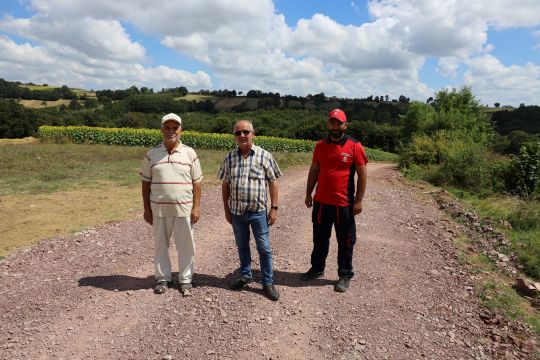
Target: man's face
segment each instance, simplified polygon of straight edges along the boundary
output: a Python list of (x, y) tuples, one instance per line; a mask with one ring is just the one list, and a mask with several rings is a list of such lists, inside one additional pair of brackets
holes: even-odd
[(251, 148), (253, 141), (254, 136), (255, 136), (252, 125), (248, 122), (240, 121), (234, 126), (233, 132), (235, 139), (239, 147), (244, 148)]
[(338, 139), (342, 137), (345, 132), (346, 127), (347, 129), (347, 124), (346, 122), (342, 122), (337, 119), (333, 118), (332, 118), (327, 121), (327, 127), (329, 131), (330, 136), (333, 138)]
[(164, 141), (167, 143), (175, 143), (179, 141), (181, 132), (182, 130), (180, 125), (175, 121), (171, 120), (167, 120), (162, 126), (161, 128), (161, 132), (163, 136)]

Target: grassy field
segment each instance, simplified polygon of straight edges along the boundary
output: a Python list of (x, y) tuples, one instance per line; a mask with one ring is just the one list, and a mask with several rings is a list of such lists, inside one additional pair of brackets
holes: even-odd
[(192, 100), (199, 101), (211, 100), (215, 100), (218, 98), (217, 97), (209, 95), (188, 94), (187, 94), (186, 96), (175, 98), (178, 100), (194, 101)]
[[(42, 239), (68, 233), (118, 220), (132, 219), (140, 215), (142, 207), (139, 172), (147, 148), (94, 145), (56, 144), (41, 144), (32, 139), (0, 140), (0, 223), (0, 257)], [(198, 150), (205, 177), (204, 186), (215, 186), (218, 182), (215, 176), (220, 163), (225, 155), (225, 151)], [(309, 163), (311, 154), (274, 153), (275, 157), (282, 169), (296, 165)]]
[(24, 87), (29, 89), (32, 90), (49, 90), (57, 88), (60, 88), (60, 86), (52, 86), (34, 85), (25, 85), (23, 84), (19, 86), (22, 87)]

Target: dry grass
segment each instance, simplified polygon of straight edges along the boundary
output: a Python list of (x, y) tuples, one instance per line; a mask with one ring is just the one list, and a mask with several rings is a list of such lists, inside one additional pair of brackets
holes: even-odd
[(24, 137), (26, 138), (18, 139), (0, 139), (0, 145), (5, 145), (24, 144), (36, 144), (40, 141), (39, 140), (33, 137)]
[[(0, 166), (0, 258), (40, 240), (115, 221), (130, 219), (140, 216), (142, 208), (140, 189), (140, 179), (138, 173), (147, 148), (94, 145), (54, 144), (39, 144), (32, 138), (11, 140), (1, 140)], [(226, 151), (200, 150), (196, 150), (201, 159), (204, 181), (207, 186), (214, 186), (219, 182), (215, 179), (217, 171)], [(282, 170), (290, 166), (309, 163), (309, 154), (297, 154), (275, 153), (276, 158)]]
[(182, 100), (191, 101), (195, 100), (196, 101), (215, 100), (217, 99), (217, 97), (208, 95), (201, 95), (191, 94), (187, 94), (186, 96), (175, 98), (178, 100)]
[(61, 99), (59, 100), (53, 101), (31, 100), (19, 100), (18, 103), (28, 108), (39, 108), (57, 106), (65, 105), (68, 106), (70, 102), (70, 100)]
[(14, 251), (32, 244), (40, 240), (114, 221), (133, 218), (141, 211), (140, 188), (136, 186), (126, 187), (114, 186), (109, 189), (105, 188), (95, 189), (81, 189), (69, 191), (61, 191), (47, 194), (31, 195), (3, 196), (0, 200), (0, 250), (0, 256), (5, 256)]

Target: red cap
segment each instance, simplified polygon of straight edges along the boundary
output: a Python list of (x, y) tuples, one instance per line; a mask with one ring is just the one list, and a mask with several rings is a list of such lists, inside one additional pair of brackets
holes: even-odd
[(345, 113), (340, 109), (335, 109), (331, 111), (330, 112), (328, 115), (328, 120), (334, 118), (342, 122), (346, 122), (347, 120)]

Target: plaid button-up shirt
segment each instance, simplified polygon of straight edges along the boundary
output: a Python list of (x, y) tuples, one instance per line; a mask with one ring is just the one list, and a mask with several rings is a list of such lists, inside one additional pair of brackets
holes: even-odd
[(277, 163), (271, 154), (260, 147), (253, 145), (247, 157), (243, 157), (238, 148), (231, 150), (225, 158), (218, 172), (218, 178), (230, 183), (230, 196), (228, 202), (232, 214), (240, 215), (247, 211), (258, 212), (266, 210), (267, 198), (267, 187), (269, 182), (273, 182), (282, 175), (281, 171)]

